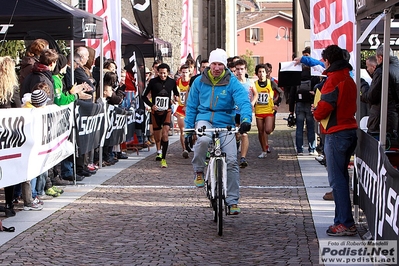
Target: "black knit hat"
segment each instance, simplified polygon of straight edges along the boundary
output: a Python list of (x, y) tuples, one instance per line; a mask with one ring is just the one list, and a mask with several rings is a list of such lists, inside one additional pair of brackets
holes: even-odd
[(31, 95), (31, 101), (32, 105), (36, 107), (40, 107), (46, 105), (48, 98), (46, 92), (45, 92), (42, 90), (34, 90)]

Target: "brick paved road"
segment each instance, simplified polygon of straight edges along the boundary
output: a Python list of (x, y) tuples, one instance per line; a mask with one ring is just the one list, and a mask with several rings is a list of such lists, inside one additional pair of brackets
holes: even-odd
[(255, 130), (250, 136), (249, 167), (241, 171), (241, 201), (242, 215), (225, 217), (224, 236), (219, 237), (216, 232), (216, 226), (212, 219), (212, 212), (203, 189), (194, 189), (192, 179), (192, 168), (189, 160), (183, 160), (178, 142), (171, 145), (167, 159), (169, 167), (162, 170), (152, 156), (126, 169), (89, 193), (43, 220), (0, 247), (0, 265), (7, 265), (197, 265), (318, 265), (318, 244), (311, 214), (294, 149), (291, 136), (292, 129), (287, 128), (285, 121), (280, 121), (271, 137), (272, 153), (265, 159), (256, 158), (260, 151)]

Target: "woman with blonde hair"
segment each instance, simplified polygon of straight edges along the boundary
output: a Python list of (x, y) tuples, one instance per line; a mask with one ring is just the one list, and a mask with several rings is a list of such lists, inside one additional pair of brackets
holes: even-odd
[[(17, 76), (15, 70), (15, 63), (13, 59), (8, 56), (0, 57), (0, 108), (17, 108), (21, 107), (21, 103), (19, 93), (18, 81)], [(0, 211), (4, 211), (7, 217), (15, 216), (13, 201), (14, 191), (14, 186), (4, 187), (5, 195), (5, 199), (6, 203), (4, 208), (6, 209), (0, 208)]]
[(15, 70), (15, 63), (13, 59), (8, 56), (0, 57), (0, 108), (12, 108), (12, 107), (16, 108), (21, 107), (17, 76)]

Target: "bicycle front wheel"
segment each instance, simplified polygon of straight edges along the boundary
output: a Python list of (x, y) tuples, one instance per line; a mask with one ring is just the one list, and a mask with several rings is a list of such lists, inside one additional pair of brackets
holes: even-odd
[(221, 236), (223, 235), (223, 225), (224, 207), (223, 182), (223, 161), (221, 160), (216, 160), (216, 180), (217, 180), (216, 184), (217, 198), (216, 196), (217, 202), (217, 210), (216, 208), (217, 214), (217, 227), (218, 235)]

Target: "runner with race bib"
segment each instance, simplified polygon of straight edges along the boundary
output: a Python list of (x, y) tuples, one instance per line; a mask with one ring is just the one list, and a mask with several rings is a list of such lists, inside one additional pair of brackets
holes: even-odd
[(274, 97), (274, 93), (271, 80), (266, 77), (268, 68), (265, 64), (260, 64), (255, 67), (255, 72), (259, 79), (255, 83), (255, 88), (258, 93), (258, 98), (256, 102), (255, 109), (256, 125), (257, 123), (259, 143), (261, 144), (262, 152), (257, 158), (266, 158), (268, 149), (268, 136), (274, 129), (274, 112), (276, 108), (273, 101)]
[[(161, 161), (161, 168), (167, 168), (166, 155), (168, 147), (168, 133), (170, 128), (171, 118), (171, 105), (175, 103), (175, 100), (179, 100), (179, 94), (175, 80), (169, 77), (170, 71), (169, 65), (163, 63), (158, 66), (158, 76), (150, 80), (148, 85), (143, 94), (143, 100), (147, 105), (151, 107), (151, 116), (153, 127), (154, 135), (157, 151), (156, 161)], [(148, 100), (150, 95), (152, 101)]]

